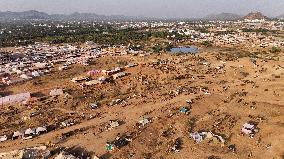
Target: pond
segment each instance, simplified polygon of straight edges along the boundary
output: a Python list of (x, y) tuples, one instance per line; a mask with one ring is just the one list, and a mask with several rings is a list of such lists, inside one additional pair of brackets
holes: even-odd
[(173, 53), (189, 53), (194, 54), (198, 52), (198, 48), (194, 47), (175, 47), (171, 49), (170, 52)]

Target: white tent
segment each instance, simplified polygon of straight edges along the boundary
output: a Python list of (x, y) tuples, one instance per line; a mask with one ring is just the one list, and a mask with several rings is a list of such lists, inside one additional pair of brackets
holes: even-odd
[(89, 86), (94, 85), (101, 84), (102, 82), (97, 80), (93, 80), (91, 81), (85, 82), (85, 85)]
[(40, 75), (38, 71), (33, 71), (32, 74), (33, 77), (39, 77)]
[(47, 131), (46, 127), (38, 127), (36, 130), (36, 134), (39, 134), (47, 132)]
[(5, 134), (4, 136), (0, 136), (0, 142), (6, 141), (7, 140), (7, 136)]
[(31, 96), (30, 93), (22, 93), (20, 94), (19, 94), (7, 96), (0, 98), (0, 105), (14, 103), (22, 102), (27, 101), (29, 100)]
[(29, 75), (23, 74), (19, 76), (24, 79), (31, 79), (31, 77), (27, 76)]
[(16, 138), (23, 136), (23, 134), (21, 132), (17, 131), (15, 132), (14, 132), (12, 137), (13, 139)]
[(35, 134), (35, 131), (30, 128), (28, 128), (25, 132), (24, 134), (27, 135), (31, 135)]
[(58, 96), (64, 94), (63, 90), (61, 89), (54, 89), (50, 91), (50, 96)]

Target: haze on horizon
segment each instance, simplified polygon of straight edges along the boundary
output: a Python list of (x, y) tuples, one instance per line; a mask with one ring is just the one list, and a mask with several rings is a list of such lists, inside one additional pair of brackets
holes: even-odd
[(75, 12), (84, 12), (108, 15), (142, 16), (149, 17), (172, 18), (198, 18), (203, 17), (209, 14), (218, 14), (223, 12), (244, 15), (253, 11), (259, 11), (268, 16), (272, 17), (284, 14), (283, 7), (284, 9), (284, 0), (166, 0), (108, 0), (60, 0), (0, 0), (0, 11), (17, 11), (36, 10), (46, 12), (50, 14), (59, 13), (69, 14)]

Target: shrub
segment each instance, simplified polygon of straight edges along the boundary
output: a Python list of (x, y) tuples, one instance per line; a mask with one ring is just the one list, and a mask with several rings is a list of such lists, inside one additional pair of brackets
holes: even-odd
[(277, 53), (281, 51), (281, 49), (277, 47), (273, 46), (270, 51), (272, 52), (270, 53)]

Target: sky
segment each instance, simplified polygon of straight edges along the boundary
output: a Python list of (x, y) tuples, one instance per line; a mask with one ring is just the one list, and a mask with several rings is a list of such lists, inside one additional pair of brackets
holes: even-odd
[(265, 15), (271, 17), (284, 14), (284, 0), (0, 0), (0, 11), (17, 11), (36, 10), (46, 12), (50, 14), (55, 13), (60, 13), (69, 14), (75, 12), (84, 12), (101, 14), (106, 15), (115, 15), (138, 16), (150, 17), (169, 18), (198, 18), (203, 17), (209, 14), (216, 14), (224, 12), (229, 13), (235, 13), (245, 15), (250, 12), (260, 11)]

